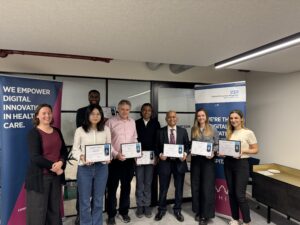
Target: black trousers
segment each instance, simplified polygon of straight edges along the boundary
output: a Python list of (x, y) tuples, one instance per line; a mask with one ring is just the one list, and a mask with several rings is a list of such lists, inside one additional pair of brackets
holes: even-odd
[(192, 202), (192, 208), (193, 212), (197, 214), (201, 217), (208, 218), (213, 218), (215, 215), (215, 164), (213, 159), (208, 159), (203, 156), (192, 156), (191, 163), (191, 180)]
[(175, 190), (175, 203), (173, 207), (173, 209), (174, 213), (179, 212), (181, 211), (181, 207), (183, 195), (183, 189), (184, 183), (185, 173), (182, 173), (178, 172), (176, 162), (175, 160), (172, 160), (168, 161), (160, 162), (166, 164), (166, 166), (171, 166), (171, 170), (169, 169), (164, 170), (162, 166), (159, 169), (159, 205), (158, 210), (164, 212), (166, 211), (167, 207), (167, 195), (168, 189), (170, 184), (171, 174), (173, 174)]
[(131, 182), (134, 175), (134, 159), (126, 159), (125, 161), (113, 160), (109, 165), (109, 173), (107, 185), (107, 212), (109, 217), (114, 217), (117, 213), (116, 207), (117, 203), (116, 193), (120, 181), (121, 183), (121, 189), (119, 203), (119, 213), (122, 215), (127, 215), (130, 205), (130, 200)]
[(27, 190), (26, 195), (26, 225), (62, 225), (62, 222), (60, 212), (61, 191), (62, 185), (61, 187), (60, 176), (44, 175), (43, 179), (44, 189), (43, 193), (38, 192), (30, 190)]
[(229, 198), (232, 216), (233, 220), (239, 220), (239, 210), (240, 208), (244, 223), (249, 223), (251, 220), (250, 215), (250, 211), (248, 203), (246, 197), (246, 189), (249, 178), (249, 166), (248, 159), (237, 159), (230, 157), (225, 157), (224, 162), (224, 170), (227, 184), (229, 193)]

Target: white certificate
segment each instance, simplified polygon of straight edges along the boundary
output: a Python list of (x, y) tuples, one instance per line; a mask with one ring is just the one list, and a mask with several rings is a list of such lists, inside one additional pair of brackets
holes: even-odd
[(154, 151), (142, 151), (142, 157), (138, 158), (137, 159), (136, 163), (138, 164), (136, 165), (147, 165), (154, 164), (154, 162), (155, 156)]
[(213, 143), (197, 141), (192, 141), (191, 154), (205, 156), (209, 156), (209, 157), (213, 155)]
[(97, 144), (93, 145), (86, 145), (85, 148), (85, 161), (94, 162), (102, 162), (111, 160), (111, 144)]
[(177, 158), (181, 158), (183, 157), (184, 149), (184, 145), (170, 144), (164, 144), (163, 155), (164, 156)]
[(240, 141), (224, 140), (219, 140), (219, 154), (227, 156), (238, 157), (240, 156), (241, 148), (241, 143)]
[(142, 156), (142, 154), (141, 143), (127, 143), (125, 144), (121, 144), (121, 151), (123, 155), (124, 155), (126, 159), (129, 158), (137, 158)]

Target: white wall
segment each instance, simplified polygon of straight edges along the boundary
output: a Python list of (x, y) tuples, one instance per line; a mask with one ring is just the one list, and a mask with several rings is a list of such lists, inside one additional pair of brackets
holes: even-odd
[(173, 74), (166, 65), (161, 66), (158, 70), (154, 71), (149, 70), (143, 62), (133, 62), (114, 60), (110, 63), (96, 62), (83, 60), (65, 59), (46, 57), (11, 55), (6, 58), (0, 59), (0, 71), (12, 72), (29, 73), (54, 74), (58, 74), (78, 76), (85, 76), (109, 78), (131, 79), (136, 80), (149, 80), (166, 81), (199, 82), (207, 83), (226, 82), (244, 80), (245, 78), (245, 74), (234, 70), (221, 70), (217, 71), (212, 68), (195, 67), (180, 74)]
[(261, 163), (276, 163), (300, 169), (300, 148), (299, 144), (300, 136), (300, 123), (299, 119), (300, 113), (300, 103), (299, 99), (300, 93), (300, 72), (292, 74), (262, 74), (258, 73), (254, 74), (250, 73), (246, 75), (247, 87), (247, 126), (251, 129), (253, 129), (258, 139), (260, 151), (257, 157), (261, 159)]

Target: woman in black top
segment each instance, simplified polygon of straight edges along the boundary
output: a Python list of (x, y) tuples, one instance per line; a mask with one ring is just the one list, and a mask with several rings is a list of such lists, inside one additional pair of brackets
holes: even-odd
[(25, 182), (25, 187), (27, 191), (26, 202), (27, 206), (26, 213), (26, 221), (28, 225), (58, 225), (62, 224), (60, 213), (61, 185), (65, 181), (64, 174), (64, 170), (67, 157), (67, 150), (60, 130), (52, 126), (53, 118), (52, 109), (50, 105), (46, 104), (42, 104), (37, 107), (34, 116), (34, 128), (30, 130), (28, 135), (29, 155), (29, 165)]

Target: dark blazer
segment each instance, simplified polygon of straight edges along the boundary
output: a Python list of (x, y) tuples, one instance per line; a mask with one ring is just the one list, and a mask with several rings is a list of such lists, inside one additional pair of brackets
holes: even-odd
[[(157, 137), (157, 149), (156, 154), (159, 158), (159, 154), (164, 152), (163, 151), (164, 144), (169, 144), (168, 129), (167, 125), (159, 130)], [(176, 129), (176, 144), (183, 144), (184, 146), (184, 150), (188, 155), (189, 149), (189, 140), (187, 131), (183, 128), (177, 126)], [(166, 158), (168, 159), (164, 161), (162, 160), (159, 161), (159, 172), (170, 173), (171, 169), (170, 158)], [(188, 170), (186, 161), (182, 161), (179, 159), (175, 159), (177, 167), (177, 171), (180, 173), (184, 173)]]
[(76, 119), (76, 126), (77, 128), (83, 125), (84, 119), (85, 119), (85, 115), (86, 111), (89, 106), (84, 107), (80, 108), (77, 110)]
[(138, 141), (141, 142), (142, 146), (142, 150), (155, 150), (156, 148), (156, 139), (157, 133), (160, 128), (160, 123), (155, 119), (150, 119), (147, 124), (147, 126), (146, 127), (143, 118), (139, 118), (141, 119), (136, 120), (136, 128), (138, 136)]
[[(29, 131), (28, 136), (28, 142), (29, 158), (30, 160), (25, 181), (25, 188), (28, 190), (33, 190), (42, 193), (43, 191), (43, 169), (51, 170), (53, 162), (48, 160), (43, 157), (42, 138), (37, 128), (34, 128)], [(63, 137), (61, 131), (57, 128), (53, 127), (58, 133), (62, 141), (62, 145), (60, 151), (61, 159), (63, 162), (62, 170), (66, 168), (66, 162), (68, 154)], [(65, 182), (65, 178), (64, 173), (60, 175), (62, 184)]]

